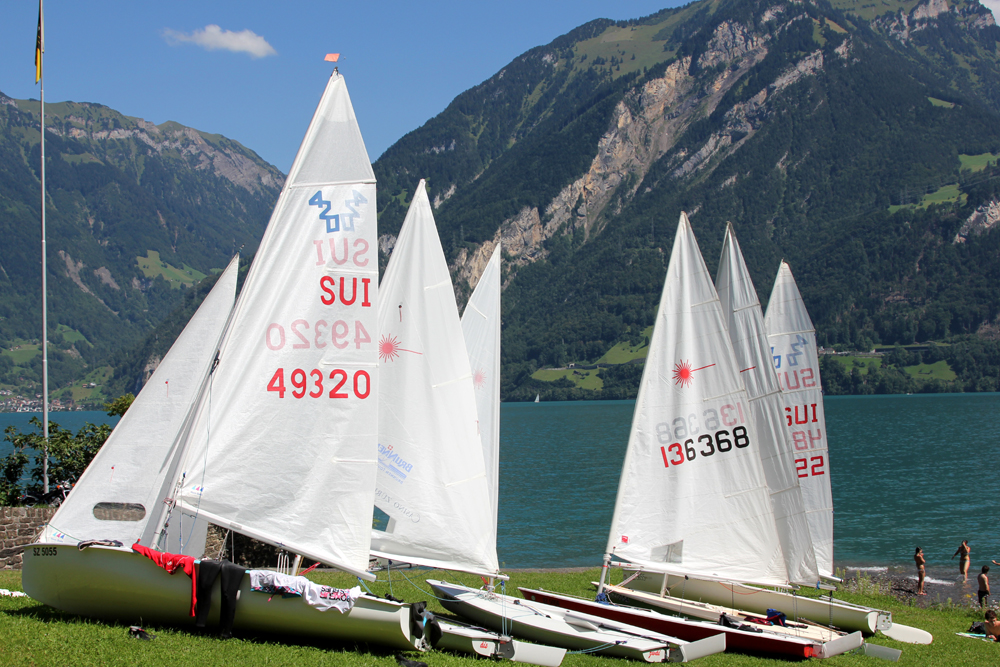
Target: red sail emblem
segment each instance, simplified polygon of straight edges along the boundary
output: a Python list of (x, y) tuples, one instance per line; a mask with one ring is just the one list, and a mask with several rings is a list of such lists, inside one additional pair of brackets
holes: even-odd
[(697, 368), (692, 368), (689, 360), (680, 360), (675, 366), (673, 376), (675, 383), (683, 388), (689, 386), (693, 380), (693, 373), (700, 370), (714, 366), (715, 364), (711, 364)]

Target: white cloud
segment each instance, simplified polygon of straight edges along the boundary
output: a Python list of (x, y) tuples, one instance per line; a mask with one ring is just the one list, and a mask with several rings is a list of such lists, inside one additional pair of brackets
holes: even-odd
[(165, 29), (163, 33), (167, 42), (172, 45), (183, 43), (193, 43), (207, 50), (226, 50), (239, 53), (246, 53), (255, 58), (260, 58), (277, 54), (276, 50), (262, 37), (248, 29), (240, 32), (235, 32), (222, 29), (218, 25), (210, 24), (204, 28), (196, 30), (188, 34), (169, 29)]
[(1000, 23), (1000, 0), (980, 0), (981, 4), (987, 8), (990, 9), (994, 16), (994, 19)]

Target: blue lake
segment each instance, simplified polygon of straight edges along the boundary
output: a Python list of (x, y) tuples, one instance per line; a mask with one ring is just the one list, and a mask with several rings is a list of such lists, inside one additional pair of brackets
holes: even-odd
[[(835, 515), (835, 560), (837, 566), (901, 566), (911, 571), (914, 546), (923, 546), (932, 577), (957, 571), (957, 562), (949, 559), (963, 538), (971, 542), (973, 573), (991, 559), (1000, 559), (1000, 547), (995, 504), (1000, 495), (998, 417), (1000, 413), (1000, 394), (829, 397), (825, 398)], [(591, 566), (599, 563), (605, 544), (634, 406), (632, 401), (504, 403), (501, 410), (501, 476), (498, 555), (505, 568)], [(57, 412), (50, 419), (75, 432), (85, 422), (116, 423), (103, 412)], [(32, 414), (2, 413), (0, 429), (12, 424), (24, 431)], [(10, 451), (8, 444), (0, 441), (0, 457)]]

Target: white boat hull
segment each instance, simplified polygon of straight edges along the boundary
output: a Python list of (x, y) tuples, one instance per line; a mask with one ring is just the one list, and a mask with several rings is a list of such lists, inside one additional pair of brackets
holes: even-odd
[(517, 662), (539, 665), (543, 667), (559, 667), (567, 649), (518, 641), (484, 629), (456, 625), (437, 618), (442, 631), (442, 638), (434, 645), (436, 649), (470, 654), (490, 658), (504, 658)]
[[(540, 643), (564, 647), (571, 650), (591, 650), (602, 655), (626, 658), (649, 662), (681, 661), (725, 650), (725, 638), (721, 635), (697, 642), (688, 642), (640, 628), (589, 615), (535, 602), (529, 603), (521, 599), (472, 589), (467, 587), (434, 580), (427, 580), (445, 608), (474, 622), (498, 631), (507, 631), (516, 636)], [(670, 646), (686, 645), (690, 647), (684, 652)]]
[[(92, 547), (80, 551), (75, 545), (33, 544), (25, 549), (22, 576), (23, 590), (35, 600), (66, 612), (90, 617), (134, 623), (191, 626), (195, 619), (190, 616), (192, 581), (181, 571), (171, 575), (144, 556), (124, 549)], [(422, 643), (410, 632), (410, 608), (406, 605), (363, 595), (348, 612), (321, 611), (299, 598), (272, 597), (250, 590), (249, 576), (245, 575), (241, 584), (233, 629), (289, 635), (374, 643), (402, 650), (412, 650)], [(221, 601), (218, 579), (214, 587), (208, 623), (213, 626), (218, 624)]]
[[(671, 575), (643, 572), (627, 584), (628, 588), (659, 594), (663, 588), (663, 576), (668, 577), (666, 589), (668, 596), (719, 605), (736, 607), (759, 614), (765, 614), (769, 608), (783, 612), (791, 620), (803, 618), (819, 624), (831, 626), (846, 631), (860, 631), (868, 636), (891, 625), (891, 613), (836, 601), (830, 601), (753, 587), (743, 584), (684, 578)], [(630, 574), (626, 569), (626, 577)]]

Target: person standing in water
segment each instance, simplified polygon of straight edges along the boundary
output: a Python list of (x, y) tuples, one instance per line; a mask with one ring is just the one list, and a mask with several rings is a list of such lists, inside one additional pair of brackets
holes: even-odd
[(925, 565), (926, 561), (921, 548), (917, 545), (914, 557), (918, 575), (918, 582), (917, 595), (927, 595), (924, 591), (925, 569)]
[(967, 575), (970, 565), (970, 554), (971, 550), (968, 544), (967, 540), (963, 540), (958, 549), (952, 557), (959, 556), (960, 558), (959, 566), (960, 572), (963, 576), (963, 581), (967, 581)]
[(978, 591), (978, 598), (981, 608), (987, 606), (990, 592), (988, 573), (990, 569), (989, 566), (984, 565), (978, 577), (979, 590)]

